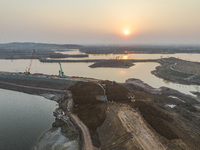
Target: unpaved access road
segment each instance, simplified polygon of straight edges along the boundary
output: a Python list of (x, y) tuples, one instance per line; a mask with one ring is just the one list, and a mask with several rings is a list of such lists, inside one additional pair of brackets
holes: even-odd
[(159, 140), (158, 138), (151, 130), (146, 124), (146, 123), (142, 118), (139, 112), (136, 111), (129, 106), (127, 105), (122, 107), (121, 107), (118, 112), (118, 115), (123, 125), (127, 130), (127, 131), (132, 133), (133, 137), (131, 140), (132, 143), (140, 149), (147, 150), (164, 150), (166, 149)]
[(73, 121), (74, 122), (78, 125), (82, 132), (83, 140), (83, 149), (86, 150), (94, 150), (94, 149), (91, 138), (90, 134), (88, 129), (83, 123), (76, 115), (72, 114), (70, 114), (70, 116)]

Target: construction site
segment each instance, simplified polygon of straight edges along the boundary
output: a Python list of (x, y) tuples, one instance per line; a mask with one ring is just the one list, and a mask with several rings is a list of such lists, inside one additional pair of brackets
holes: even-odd
[[(167, 149), (180, 150), (200, 150), (200, 103), (198, 98), (184, 94), (172, 89), (164, 87), (158, 88), (154, 88), (138, 79), (129, 79), (124, 83), (118, 83), (114, 81), (103, 80), (91, 78), (75, 77), (66, 76), (63, 70), (60, 61), (59, 63), (58, 75), (50, 75), (39, 73), (30, 74), (30, 72), (35, 53), (35, 48), (31, 55), (30, 63), (24, 72), (0, 72), (0, 88), (22, 92), (30, 94), (39, 95), (43, 96), (48, 99), (56, 101), (58, 106), (53, 113), (55, 120), (52, 124), (52, 131), (60, 131), (65, 137), (71, 141), (76, 141), (75, 149), (94, 150), (100, 149), (105, 150), (139, 150), (137, 149), (148, 150), (156, 149), (163, 150)], [(173, 58), (167, 59), (160, 59), (161, 66), (156, 68), (161, 72), (167, 68), (182, 74), (187, 70), (187, 78), (196, 78), (192, 76), (199, 74), (199, 70), (196, 69), (196, 72), (191, 72), (194, 68), (191, 70), (193, 63)], [(42, 143), (43, 138), (46, 138), (45, 135), (36, 144), (33, 149), (39, 150), (46, 149), (51, 149), (51, 145), (44, 146)], [(108, 61), (97, 63), (97, 67), (107, 66)], [(131, 60), (127, 65), (123, 60), (121, 66), (129, 66), (133, 65)], [(190, 63), (187, 68), (181, 66), (185, 63)], [(199, 67), (199, 63), (195, 63), (195, 68)], [(154, 72), (155, 75), (160, 74)], [(119, 60), (119, 66), (121, 65)]]
[[(57, 75), (31, 74), (30, 71), (35, 50), (33, 50), (29, 66), (24, 72), (18, 73), (0, 72), (0, 88), (23, 92), (43, 96), (58, 103), (58, 108), (52, 113), (55, 117), (55, 121), (52, 125), (52, 130), (60, 128), (63, 135), (70, 140), (78, 143), (76, 149), (93, 150), (101, 149), (104, 150), (136, 150), (140, 149), (147, 150), (157, 149), (192, 150), (196, 150), (200, 149), (200, 102), (195, 97), (184, 94), (172, 89), (164, 87), (156, 89), (138, 79), (129, 79), (124, 83), (118, 83), (114, 81), (102, 80), (90, 78), (74, 77), (69, 77), (63, 73), (61, 62), (59, 62), (60, 68)], [(33, 149), (38, 149), (51, 148), (50, 146), (42, 147), (40, 140)]]
[(200, 116), (199, 103), (194, 97), (183, 94), (175, 90), (165, 88), (155, 89), (144, 83), (136, 79), (128, 79), (125, 83), (121, 84), (111, 81), (100, 80), (89, 78), (71, 77), (67, 77), (62, 70), (62, 67), (60, 63), (59, 76), (54, 76), (41, 74), (19, 73), (0, 72), (0, 88), (12, 90), (39, 95), (55, 95), (52, 99), (58, 101), (59, 107), (54, 111), (55, 121), (52, 125), (53, 128), (61, 127), (63, 134), (71, 140), (78, 139), (79, 143), (79, 148), (88, 150), (93, 149), (116, 149), (126, 149), (128, 150), (133, 149), (137, 150), (142, 149), (146, 150), (151, 149), (177, 149), (196, 150), (200, 149), (199, 141), (200, 139)]
[(28, 1), (22, 0), (0, 0), (0, 104), (0, 150), (200, 150), (200, 21), (198, 17), (200, 13), (200, 0), (121, 0), (58, 0), (32, 0)]

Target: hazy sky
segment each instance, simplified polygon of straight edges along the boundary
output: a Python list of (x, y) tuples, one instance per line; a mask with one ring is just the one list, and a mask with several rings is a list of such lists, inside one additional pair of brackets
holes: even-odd
[[(15, 42), (35, 42), (58, 43), (97, 44), (165, 44), (169, 43), (174, 44), (200, 44), (200, 0), (97, 0), (19, 0), (0, 0), (0, 43)], [(126, 36), (123, 33), (124, 29), (130, 29), (130, 35)]]

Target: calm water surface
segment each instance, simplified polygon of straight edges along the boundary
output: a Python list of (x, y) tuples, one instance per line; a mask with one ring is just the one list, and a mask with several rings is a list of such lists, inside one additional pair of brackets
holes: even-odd
[[(200, 61), (200, 54), (188, 53), (180, 53), (176, 54), (89, 54), (89, 57), (79, 58), (65, 58), (66, 60), (71, 59), (114, 59), (118, 58), (122, 59), (126, 58), (131, 59), (158, 59), (163, 58), (174, 57), (186, 60), (195, 61)], [(85, 54), (81, 52), (80, 53), (78, 49), (73, 49), (72, 51), (68, 51), (58, 52), (56, 53), (69, 54)], [(63, 59), (62, 57), (61, 60)]]
[(29, 150), (35, 143), (40, 136), (47, 130), (51, 128), (51, 124), (53, 123), (55, 119), (52, 114), (56, 107), (56, 102), (48, 100), (42, 97), (23, 93), (6, 90), (0, 89), (0, 150)]
[[(126, 81), (126, 79), (133, 78), (141, 79), (141, 80), (150, 85), (156, 88), (163, 86), (172, 88), (184, 93), (191, 94), (190, 91), (200, 91), (200, 87), (195, 85), (187, 85), (177, 84), (170, 82), (168, 82), (155, 76), (151, 74), (151, 71), (155, 69), (155, 67), (159, 65), (158, 63), (137, 63), (133, 66), (128, 69), (118, 68), (93, 68), (87, 67), (93, 63), (62, 63), (62, 67), (65, 74), (65, 75), (69, 76), (73, 76), (88, 77), (106, 80), (116, 81), (122, 83)], [(0, 60), (0, 70), (2, 71), (17, 72), (24, 72), (25, 69), (28, 64), (29, 66), (30, 60)], [(59, 68), (59, 64), (57, 63), (42, 63), (37, 60), (34, 60), (32, 65), (31, 72), (32, 73), (42, 73), (54, 75), (58, 75)]]

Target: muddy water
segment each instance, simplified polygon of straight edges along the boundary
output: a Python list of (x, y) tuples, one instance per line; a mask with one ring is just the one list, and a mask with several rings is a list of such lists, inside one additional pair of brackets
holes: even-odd
[(53, 123), (55, 119), (52, 114), (56, 107), (56, 102), (48, 100), (42, 97), (11, 91), (0, 89), (0, 150), (29, 150), (39, 138), (45, 131), (51, 128), (51, 124)]

